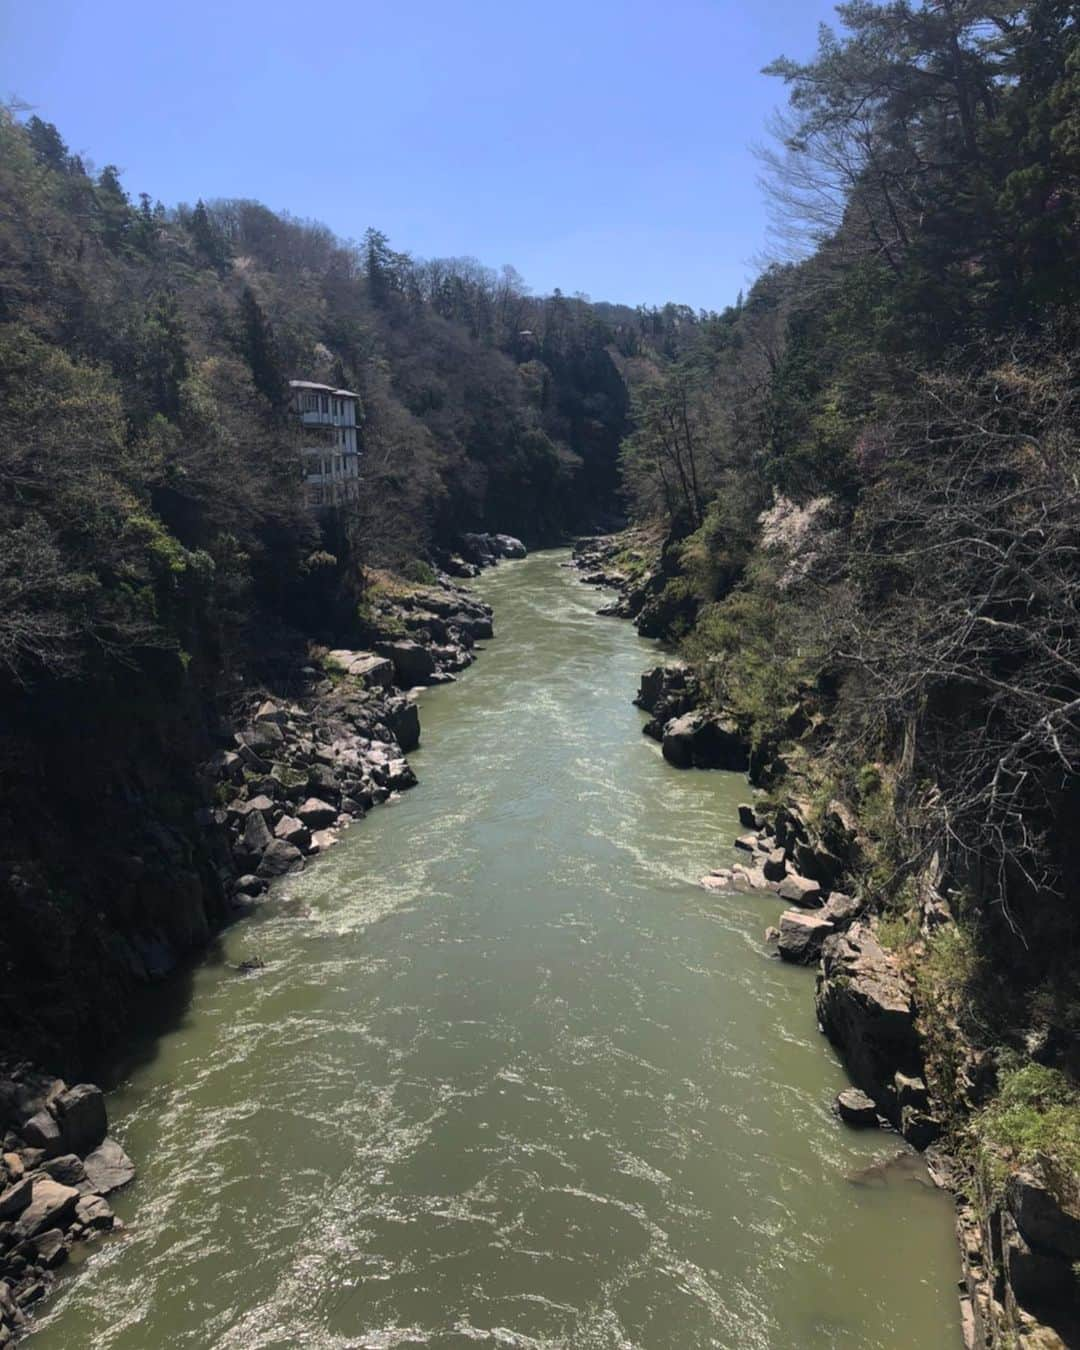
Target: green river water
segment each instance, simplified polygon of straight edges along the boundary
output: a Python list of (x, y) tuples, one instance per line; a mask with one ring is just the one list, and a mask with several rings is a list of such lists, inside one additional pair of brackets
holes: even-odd
[[(898, 1150), (895, 1136), (848, 1131), (829, 1112), (844, 1075), (813, 1021), (812, 974), (771, 959), (761, 936), (781, 908), (774, 896), (710, 895), (695, 884), (701, 872), (729, 862), (745, 781), (732, 774), (673, 771), (646, 738), (630, 700), (654, 650), (627, 624), (594, 616), (599, 599), (550, 551), (498, 568), (475, 585), (495, 607), (498, 638), (457, 684), (423, 694), (420, 787), (352, 828), (335, 850), (286, 883), (253, 917), (228, 930), (210, 959), (175, 990), (173, 1020), (130, 1046), (110, 1099), (114, 1130), (141, 1168), (136, 1184), (115, 1200), (128, 1232), (100, 1246), (41, 1314), (35, 1350), (299, 1347), (648, 1347), (955, 1349), (960, 1344), (951, 1202), (913, 1177), (857, 1179), (859, 1169)], [(244, 977), (227, 964), (258, 954), (267, 968)]]

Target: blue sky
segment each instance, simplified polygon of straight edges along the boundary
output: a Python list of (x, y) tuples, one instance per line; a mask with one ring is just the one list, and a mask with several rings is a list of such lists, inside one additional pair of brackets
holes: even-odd
[(293, 3), (267, 0), (146, 4), (146, 0), (0, 0), (0, 95), (21, 97), (99, 166), (115, 161), (132, 196), (143, 190), (167, 203), (239, 195), (323, 221), (344, 237), (359, 237), (370, 223), (386, 231), (395, 246), (422, 256), (469, 254), (492, 266), (513, 263), (535, 291), (584, 292), (597, 299), (721, 308), (750, 280), (767, 231), (752, 149), (784, 88), (758, 72), (774, 55), (810, 56), (818, 22), (832, 19), (832, 5), (815, 0), (545, 0), (491, 0)]

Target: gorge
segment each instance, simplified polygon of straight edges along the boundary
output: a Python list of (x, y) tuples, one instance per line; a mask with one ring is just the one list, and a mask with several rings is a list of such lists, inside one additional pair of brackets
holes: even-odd
[[(501, 1345), (506, 1346), (959, 1346), (952, 1205), (918, 1167), (880, 1165), (901, 1147), (896, 1137), (852, 1133), (832, 1116), (831, 1097), (847, 1080), (814, 1023), (810, 974), (772, 959), (762, 932), (775, 919), (773, 897), (702, 892), (696, 878), (728, 858), (746, 781), (738, 774), (673, 770), (645, 737), (630, 698), (656, 649), (625, 625), (594, 616), (596, 598), (553, 552), (502, 565), (472, 584), (494, 608), (498, 637), (455, 685), (422, 693), (423, 749), (411, 756), (422, 785), (346, 834), (337, 849), (285, 880), (252, 917), (228, 930), (179, 994), (168, 1026), (128, 1045), (113, 1066), (112, 1126), (141, 1167), (136, 1185), (113, 1200), (129, 1228), (61, 1286), (34, 1335), (40, 1347)], [(243, 975), (234, 966), (257, 956), (263, 967)]]

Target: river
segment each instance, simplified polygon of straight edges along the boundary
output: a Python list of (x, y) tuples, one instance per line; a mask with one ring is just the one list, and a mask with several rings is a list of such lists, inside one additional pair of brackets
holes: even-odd
[[(953, 1350), (961, 1344), (955, 1286), (959, 1271), (948, 1198), (911, 1177), (858, 1179), (859, 1170), (901, 1147), (895, 1136), (849, 1131), (829, 1111), (845, 1076), (813, 1021), (812, 974), (771, 959), (761, 935), (781, 909), (774, 897), (708, 894), (694, 883), (703, 870), (729, 863), (745, 781), (733, 774), (674, 771), (644, 737), (630, 699), (654, 650), (626, 623), (594, 616), (599, 597), (562, 566), (567, 554), (547, 551), (488, 573), (475, 586), (495, 607), (498, 638), (457, 684), (423, 693), (420, 787), (353, 827), (334, 851), (285, 883), (253, 917), (233, 927), (191, 979), (171, 1026), (133, 1039), (110, 1097), (114, 1131), (140, 1166), (138, 1182), (115, 1200), (128, 1231), (100, 1247), (43, 1312), (34, 1347), (99, 1350), (457, 1347), (507, 1347)], [(242, 976), (229, 965), (256, 955), (266, 969)]]

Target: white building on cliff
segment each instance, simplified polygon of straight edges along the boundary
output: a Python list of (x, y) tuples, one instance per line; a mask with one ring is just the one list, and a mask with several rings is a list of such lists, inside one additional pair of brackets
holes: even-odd
[(358, 414), (359, 396), (349, 391), (304, 380), (291, 380), (292, 407), (300, 428), (300, 448), (305, 486), (310, 503), (317, 508), (331, 507), (356, 498), (359, 490)]

